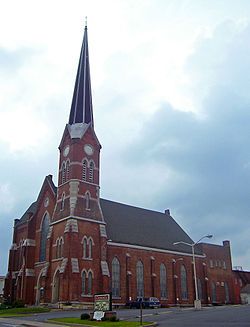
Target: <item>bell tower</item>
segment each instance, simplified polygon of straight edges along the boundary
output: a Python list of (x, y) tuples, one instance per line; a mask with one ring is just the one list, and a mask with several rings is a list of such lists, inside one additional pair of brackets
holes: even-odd
[(102, 221), (103, 217), (99, 201), (99, 174), (100, 152), (101, 146), (95, 133), (94, 128), (91, 85), (88, 46), (87, 26), (85, 26), (84, 34), (75, 84), (71, 108), (68, 123), (65, 128), (64, 133), (59, 148), (60, 153), (57, 201), (53, 220), (58, 220), (68, 217), (81, 217), (94, 220)]

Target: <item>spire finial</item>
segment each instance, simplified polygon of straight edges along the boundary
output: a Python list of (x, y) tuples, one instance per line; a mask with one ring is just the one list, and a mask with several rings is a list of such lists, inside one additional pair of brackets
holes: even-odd
[(85, 28), (87, 28), (87, 16), (85, 16)]

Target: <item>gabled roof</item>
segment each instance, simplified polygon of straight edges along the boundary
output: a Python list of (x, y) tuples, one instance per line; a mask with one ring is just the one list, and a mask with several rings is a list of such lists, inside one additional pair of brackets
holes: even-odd
[[(153, 248), (178, 252), (191, 253), (191, 246), (181, 245), (176, 246), (172, 243), (179, 241), (183, 241), (191, 244), (193, 241), (169, 214), (162, 213), (115, 202), (103, 199), (100, 200), (105, 222), (107, 223), (106, 229), (108, 238), (114, 242)], [(198, 248), (194, 251), (198, 254), (203, 254)]]
[(25, 212), (22, 217), (18, 220), (15, 220), (15, 225), (26, 222), (29, 218), (31, 213), (32, 215), (36, 212), (37, 208), (37, 201), (36, 201), (34, 202), (33, 202)]
[(91, 86), (90, 73), (89, 58), (88, 49), (88, 45), (87, 26), (85, 26), (83, 41), (80, 56), (79, 62), (75, 84), (72, 102), (69, 120), (70, 125), (78, 123), (83, 123), (90, 124), (93, 128), (94, 124), (93, 120), (92, 97)]

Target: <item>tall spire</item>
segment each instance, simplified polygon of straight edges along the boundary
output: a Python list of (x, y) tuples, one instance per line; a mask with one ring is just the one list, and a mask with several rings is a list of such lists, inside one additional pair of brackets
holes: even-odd
[(85, 27), (83, 40), (79, 62), (75, 84), (72, 102), (69, 120), (70, 125), (77, 123), (85, 123), (89, 124), (93, 127), (94, 123), (93, 120), (92, 97), (91, 91), (90, 70), (89, 62), (88, 45), (87, 27), (87, 23), (85, 21)]

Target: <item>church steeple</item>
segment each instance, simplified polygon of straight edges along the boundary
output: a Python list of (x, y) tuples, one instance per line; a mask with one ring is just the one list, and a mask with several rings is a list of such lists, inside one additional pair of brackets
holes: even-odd
[(84, 36), (83, 39), (80, 56), (76, 79), (75, 84), (72, 102), (70, 114), (69, 119), (69, 124), (72, 125), (78, 123), (83, 123), (90, 124), (93, 128), (94, 124), (93, 120), (92, 97), (91, 89), (90, 70), (89, 62), (88, 45), (87, 24), (85, 24)]

